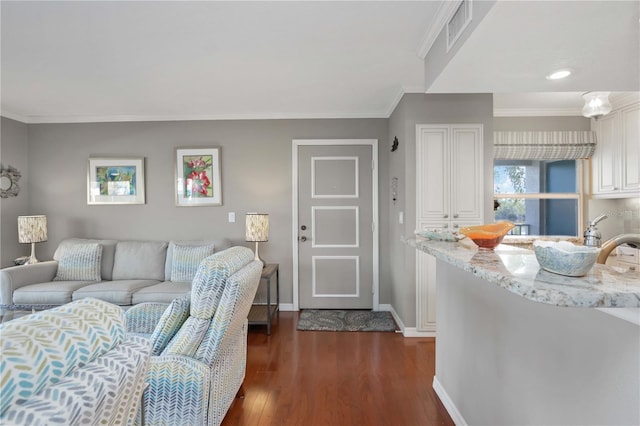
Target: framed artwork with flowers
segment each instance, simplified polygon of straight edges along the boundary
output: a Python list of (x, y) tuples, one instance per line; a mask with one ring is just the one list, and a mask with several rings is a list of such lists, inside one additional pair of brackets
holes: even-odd
[(92, 157), (88, 159), (87, 180), (87, 204), (92, 205), (127, 204), (145, 204), (145, 182), (144, 157), (120, 158), (98, 158)]
[(176, 187), (176, 206), (222, 206), (221, 165), (221, 148), (216, 146), (211, 148), (176, 148), (176, 155), (175, 181)]

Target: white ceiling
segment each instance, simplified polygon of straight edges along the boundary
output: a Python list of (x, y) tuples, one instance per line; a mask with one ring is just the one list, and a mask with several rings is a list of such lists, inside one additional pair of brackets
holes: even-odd
[[(404, 92), (424, 92), (424, 61), (417, 55), (441, 8), (441, 1), (269, 2), (21, 2), (1, 1), (1, 114), (27, 122), (54, 122), (250, 118), (388, 117)], [(579, 112), (582, 92), (591, 90), (640, 91), (638, 32), (638, 2), (584, 1), (556, 2), (517, 2), (499, 1), (427, 92), (496, 92), (495, 109), (560, 110)], [(576, 70), (570, 79), (550, 85), (543, 75), (562, 65)], [(561, 95), (523, 92), (569, 92)]]

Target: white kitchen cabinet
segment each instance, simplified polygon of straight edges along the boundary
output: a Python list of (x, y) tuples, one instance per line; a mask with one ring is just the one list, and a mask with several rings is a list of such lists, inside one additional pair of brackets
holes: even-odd
[(622, 147), (621, 152), (621, 171), (622, 179), (621, 190), (625, 192), (633, 191), (640, 192), (640, 103), (636, 104), (620, 110), (621, 143)]
[(634, 197), (640, 195), (640, 102), (614, 110), (609, 114), (595, 121), (595, 129), (597, 136), (596, 150), (592, 159), (592, 194), (597, 197), (606, 198), (615, 198)]
[[(483, 127), (479, 124), (457, 124), (453, 125), (418, 125), (416, 129), (416, 209), (416, 230), (434, 229), (456, 231), (462, 226), (483, 224), (483, 164), (484, 160), (483, 137)], [(417, 250), (416, 259), (416, 328), (418, 332), (435, 333), (435, 313), (436, 263), (434, 257)]]
[(431, 222), (444, 224), (444, 228), (452, 229), (461, 223), (481, 223), (483, 211), (483, 152), (482, 125), (464, 125), (417, 125), (417, 144), (416, 148), (417, 164), (416, 174), (417, 178), (417, 217), (417, 222)]

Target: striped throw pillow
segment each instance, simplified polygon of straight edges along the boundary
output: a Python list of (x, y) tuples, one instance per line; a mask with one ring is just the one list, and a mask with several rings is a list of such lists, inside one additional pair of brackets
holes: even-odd
[(175, 244), (173, 250), (173, 254), (171, 274), (171, 282), (191, 282), (196, 274), (199, 265), (202, 260), (214, 253), (215, 249), (215, 245), (196, 246), (188, 245), (183, 245)]
[(63, 252), (58, 262), (58, 267), (56, 276), (53, 281), (101, 281), (101, 269), (102, 245), (95, 243), (79, 243), (77, 244), (70, 244)]

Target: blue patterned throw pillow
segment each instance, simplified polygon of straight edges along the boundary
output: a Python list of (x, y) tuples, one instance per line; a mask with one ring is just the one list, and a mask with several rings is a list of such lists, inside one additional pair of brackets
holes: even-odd
[(202, 260), (214, 253), (215, 249), (215, 245), (196, 246), (188, 245), (183, 245), (175, 244), (173, 250), (173, 256), (171, 274), (171, 282), (191, 282), (196, 274), (199, 265)]
[(101, 281), (101, 267), (102, 245), (95, 243), (87, 243), (85, 244), (80, 243), (67, 245), (65, 248), (58, 261), (58, 267), (56, 276), (53, 281)]

